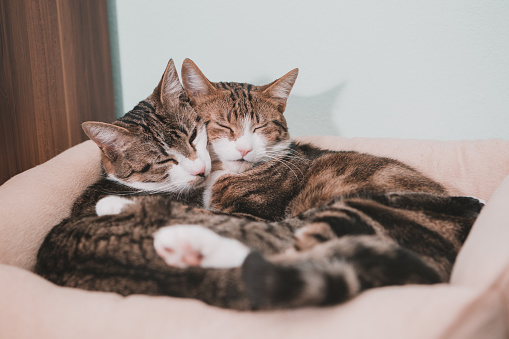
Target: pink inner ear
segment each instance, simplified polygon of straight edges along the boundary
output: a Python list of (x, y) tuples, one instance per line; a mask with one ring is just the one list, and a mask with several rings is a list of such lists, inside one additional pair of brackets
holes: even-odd
[(284, 76), (270, 84), (269, 83), (268, 87), (262, 92), (267, 95), (273, 99), (282, 100), (286, 101), (292, 89), (297, 77), (298, 73), (298, 69), (294, 69), (286, 74)]

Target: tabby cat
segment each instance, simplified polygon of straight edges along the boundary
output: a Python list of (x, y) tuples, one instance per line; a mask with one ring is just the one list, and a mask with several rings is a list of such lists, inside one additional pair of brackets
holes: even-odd
[[(91, 214), (76, 222), (70, 227), (56, 227), (47, 238), (39, 253), (38, 272), (44, 272), (47, 278), (61, 285), (118, 292), (125, 295), (135, 293), (158, 294), (197, 298), (214, 305), (242, 309), (264, 309), (333, 304), (347, 299), (370, 287), (410, 283), (433, 283), (447, 280), (455, 257), (482, 205), (476, 199), (445, 196), (444, 188), (411, 168), (394, 160), (351, 152), (333, 152), (290, 142), (283, 113), (289, 93), (297, 75), (297, 70), (266, 86), (231, 83), (210, 83), (190, 60), (185, 60), (182, 73), (184, 83), (192, 104), (205, 121), (213, 155), (223, 168), (211, 175), (204, 198), (211, 209), (251, 217), (239, 218), (185, 206), (162, 197), (137, 197), (134, 201), (118, 200), (119, 206), (103, 211), (98, 207), (99, 217)], [(252, 221), (253, 218), (279, 220), (275, 222)], [(157, 230), (155, 239), (152, 247), (152, 233)]]
[[(94, 208), (98, 200), (107, 195), (162, 194), (190, 203), (201, 204), (201, 196), (206, 176), (210, 174), (211, 166), (210, 156), (207, 150), (207, 140), (205, 124), (190, 105), (188, 97), (179, 80), (173, 60), (170, 60), (158, 85), (150, 96), (138, 104), (129, 112), (112, 124), (97, 122), (86, 122), (82, 125), (85, 132), (101, 149), (104, 178), (87, 189), (74, 205), (71, 215), (75, 217)], [(96, 206), (101, 213), (114, 212), (107, 203)]]
[[(333, 202), (284, 221), (272, 222), (259, 221), (212, 212), (182, 204), (162, 196), (138, 196), (118, 214), (99, 216), (89, 213), (67, 225), (61, 224), (54, 228), (45, 240), (38, 254), (36, 272), (58, 285), (118, 293), (122, 295), (138, 294), (163, 295), (198, 299), (212, 305), (241, 310), (274, 309), (314, 305), (318, 306), (335, 304), (346, 300), (369, 288), (383, 286), (416, 283), (427, 284), (445, 281), (458, 250), (465, 239), (482, 206), (476, 199), (465, 197), (451, 197), (420, 193), (387, 194), (339, 198)], [(294, 236), (304, 225), (321, 224), (333, 207), (336, 215), (335, 231), (346, 234), (305, 251), (294, 251)]]
[[(305, 219), (305, 223), (296, 228), (293, 246), (300, 253), (284, 253), (268, 261), (261, 256), (251, 255), (249, 246), (230, 254), (224, 261), (244, 262), (243, 271), (247, 292), (257, 304), (263, 307), (291, 307), (339, 302), (365, 288), (390, 284), (439, 282), (448, 280), (457, 253), (482, 206), (475, 198), (448, 197), (444, 187), (412, 168), (395, 160), (356, 152), (336, 152), (319, 149), (310, 145), (290, 142), (283, 114), (288, 96), (299, 72), (295, 70), (265, 86), (236, 83), (211, 83), (193, 62), (186, 59), (182, 69), (183, 84), (195, 109), (206, 121), (211, 155), (222, 163), (222, 170), (214, 172), (208, 182), (204, 197), (205, 206), (215, 211), (270, 220)], [(209, 266), (208, 252), (214, 252), (223, 245), (220, 241), (212, 249), (195, 240), (200, 232), (209, 233), (206, 228), (195, 225), (191, 227), (170, 228), (156, 234), (155, 247), (168, 265), (181, 266), (223, 267)], [(311, 297), (313, 289), (318, 297)]]

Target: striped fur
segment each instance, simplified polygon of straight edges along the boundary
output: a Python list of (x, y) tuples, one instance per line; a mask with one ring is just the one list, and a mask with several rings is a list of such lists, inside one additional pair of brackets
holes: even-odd
[[(210, 157), (206, 148), (207, 141), (204, 122), (190, 105), (187, 95), (180, 83), (173, 61), (171, 59), (158, 85), (150, 96), (137, 104), (134, 108), (112, 124), (96, 122), (84, 122), (83, 127), (88, 136), (98, 145), (101, 151), (104, 179), (88, 188), (75, 204), (71, 215), (80, 215), (84, 210), (92, 208), (101, 197), (111, 194), (121, 195), (146, 194), (165, 194), (177, 199), (201, 204), (201, 198), (197, 195), (205, 183), (205, 176), (210, 173), (211, 165)], [(201, 167), (204, 172), (196, 173)]]
[[(398, 161), (354, 152), (335, 152), (318, 149), (310, 145), (291, 143), (283, 114), (289, 93), (297, 75), (296, 70), (265, 86), (233, 83), (210, 83), (192, 62), (185, 60), (183, 67), (183, 82), (191, 103), (206, 126), (212, 155), (219, 163), (218, 170), (208, 179), (204, 200), (214, 212), (182, 205), (162, 196), (139, 196), (118, 215), (97, 216), (88, 210), (82, 218), (66, 220), (52, 230), (40, 250), (36, 269), (39, 274), (60, 285), (115, 292), (125, 295), (137, 293), (197, 298), (213, 305), (238, 309), (270, 309), (335, 304), (346, 300), (369, 288), (414, 283), (434, 283), (447, 281), (457, 254), (482, 206), (475, 198), (447, 197), (444, 187)], [(196, 252), (190, 268), (169, 267), (154, 246), (154, 232), (183, 224), (202, 225), (222, 237), (236, 240), (251, 250), (241, 266), (221, 269), (200, 267), (205, 252)], [(196, 235), (191, 231), (181, 246), (189, 247)]]
[[(165, 295), (198, 299), (215, 306), (246, 310), (330, 305), (344, 301), (367, 289), (382, 286), (413, 283), (435, 283), (447, 280), (457, 252), (482, 206), (475, 198), (447, 197), (421, 193), (404, 194), (362, 195), (337, 199), (328, 205), (316, 208), (294, 218), (276, 222), (266, 222), (220, 214), (174, 202), (162, 196), (140, 196), (120, 214), (99, 217), (91, 213), (79, 218), (65, 220), (54, 228), (46, 238), (38, 254), (36, 273), (59, 285), (94, 290), (115, 292), (124, 295), (136, 294)], [(164, 227), (170, 228), (180, 224), (192, 224), (203, 225), (221, 236), (236, 240), (252, 249), (242, 266), (225, 269), (211, 269), (197, 266), (184, 268), (167, 266), (153, 247), (153, 234)], [(294, 246), (304, 246), (317, 235), (312, 233), (324, 223), (331, 225), (334, 231), (326, 242), (318, 244), (305, 251), (294, 251)], [(429, 224), (435, 225), (436, 229), (428, 229)]]
[[(297, 215), (309, 209), (329, 202), (336, 197), (362, 192), (382, 193), (387, 192), (421, 192), (446, 194), (444, 187), (412, 168), (396, 160), (354, 152), (339, 152), (323, 150), (306, 144), (290, 143), (286, 121), (283, 114), (288, 96), (297, 76), (297, 70), (293, 70), (281, 78), (265, 86), (255, 86), (243, 83), (211, 83), (191, 60), (187, 59), (182, 66), (183, 85), (190, 97), (193, 108), (206, 120), (208, 137), (214, 156), (222, 162), (224, 176), (214, 176), (214, 182), (209, 184), (210, 198), (205, 199), (209, 208), (222, 212), (243, 214), (270, 220), (279, 220)], [(242, 156), (241, 148), (252, 149), (246, 156)]]
[[(297, 231), (294, 247), (312, 274), (308, 278), (296, 260), (286, 254), (282, 256), (281, 263), (291, 262), (291, 265), (272, 263), (254, 254), (245, 260), (244, 275), (254, 300), (261, 300), (270, 307), (316, 304), (316, 298), (309, 299), (303, 294), (279, 303), (277, 295), (290, 286), (301, 286), (303, 290), (322, 273), (321, 304), (331, 302), (324, 290), (329, 290), (324, 281), (330, 278), (338, 284), (347, 286), (348, 294), (340, 294), (343, 300), (370, 285), (359, 280), (361, 274), (375, 286), (406, 283), (428, 283), (447, 281), (456, 255), (475, 218), (459, 219), (449, 210), (460, 198), (449, 198), (444, 187), (416, 170), (396, 160), (355, 152), (338, 152), (319, 149), (307, 144), (291, 143), (283, 114), (288, 96), (297, 76), (296, 70), (265, 86), (256, 86), (240, 83), (211, 83), (191, 60), (185, 60), (182, 69), (183, 84), (190, 97), (192, 105), (208, 124), (207, 131), (214, 154), (223, 164), (223, 170), (212, 176), (205, 192), (204, 202), (211, 210), (272, 221), (307, 216), (311, 210), (313, 214), (308, 223)], [(371, 261), (376, 254), (386, 268), (396, 267), (401, 276), (397, 277), (387, 272), (378, 276), (363, 273), (363, 265), (332, 265), (336, 260), (354, 262), (366, 255)], [(477, 215), (480, 205), (462, 202), (460, 213)], [(358, 243), (350, 253), (342, 250), (347, 243)], [(405, 205), (394, 208), (395, 201), (405, 201)], [(265, 280), (276, 286), (259, 287)], [(334, 274), (341, 276), (340, 281), (331, 278)], [(302, 278), (300, 284), (296, 276)], [(411, 205), (414, 209), (405, 209)]]

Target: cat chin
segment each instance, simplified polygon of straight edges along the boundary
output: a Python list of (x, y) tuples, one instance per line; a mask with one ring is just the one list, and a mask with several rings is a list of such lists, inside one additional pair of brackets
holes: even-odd
[(233, 173), (242, 173), (251, 169), (256, 165), (252, 162), (235, 160), (236, 161), (224, 161), (222, 164), (223, 169), (228, 172)]

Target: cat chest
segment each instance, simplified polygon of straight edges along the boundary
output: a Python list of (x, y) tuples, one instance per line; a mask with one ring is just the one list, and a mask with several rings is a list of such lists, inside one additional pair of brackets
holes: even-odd
[(263, 177), (254, 176), (225, 174), (216, 178), (213, 184), (209, 184), (204, 195), (204, 201), (208, 209), (229, 213), (237, 213), (249, 215), (268, 220), (279, 220), (284, 218), (286, 209), (288, 205), (296, 195), (300, 188), (299, 178), (289, 176), (267, 175)]

